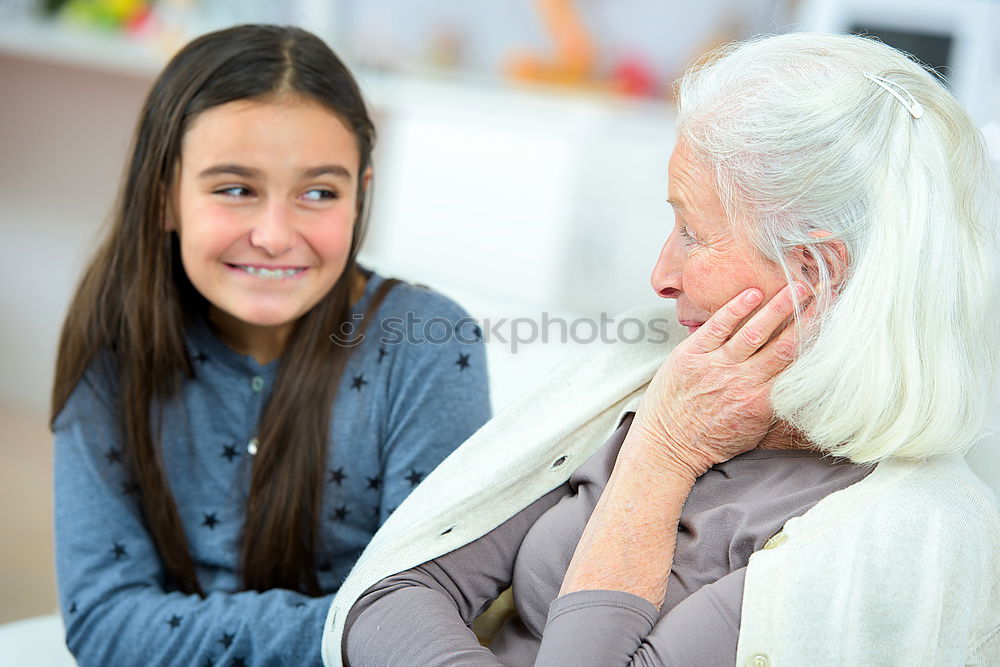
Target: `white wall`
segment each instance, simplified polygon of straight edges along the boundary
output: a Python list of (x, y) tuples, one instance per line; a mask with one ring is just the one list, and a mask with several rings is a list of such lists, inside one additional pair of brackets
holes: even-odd
[(91, 248), (116, 190), (132, 126), (148, 84), (145, 80), (69, 67), (60, 67), (0, 56), (0, 170), (0, 337), (0, 402), (21, 407), (36, 415), (45, 415), (61, 321), (85, 257)]

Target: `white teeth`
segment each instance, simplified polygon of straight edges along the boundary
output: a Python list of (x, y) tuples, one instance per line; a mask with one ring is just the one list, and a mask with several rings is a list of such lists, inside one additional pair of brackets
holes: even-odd
[(291, 278), (305, 270), (304, 268), (281, 269), (271, 269), (246, 265), (235, 265), (239, 268), (250, 274), (264, 279), (277, 280)]

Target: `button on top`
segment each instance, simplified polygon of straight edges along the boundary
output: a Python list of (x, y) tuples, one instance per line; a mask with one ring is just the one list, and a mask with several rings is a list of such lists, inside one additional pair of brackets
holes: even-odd
[(765, 549), (772, 549), (777, 547), (786, 542), (788, 538), (787, 534), (782, 531), (780, 531), (769, 539), (765, 543), (762, 548)]
[(771, 664), (767, 656), (761, 654), (757, 654), (751, 658), (748, 662), (748, 667), (767, 667)]
[(255, 455), (258, 451), (258, 447), (259, 441), (257, 437), (250, 439), (247, 445), (247, 450), (250, 455)]
[(260, 393), (264, 386), (265, 382), (263, 378), (259, 376), (254, 376), (251, 381), (251, 388), (254, 393)]

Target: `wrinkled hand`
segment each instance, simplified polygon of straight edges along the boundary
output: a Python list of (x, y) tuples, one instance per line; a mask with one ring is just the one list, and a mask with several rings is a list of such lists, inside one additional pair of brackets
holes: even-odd
[[(774, 378), (795, 358), (797, 350), (796, 328), (793, 323), (775, 336), (780, 327), (788, 321), (793, 311), (791, 288), (786, 286), (744, 324), (740, 324), (760, 303), (762, 296), (758, 289), (746, 290), (720, 309), (701, 327), (676, 347), (655, 375), (645, 393), (629, 434), (647, 446), (656, 448), (661, 461), (671, 469), (695, 479), (711, 467), (757, 446), (772, 426), (773, 414), (769, 397)], [(808, 291), (804, 285), (796, 284), (800, 300)]]

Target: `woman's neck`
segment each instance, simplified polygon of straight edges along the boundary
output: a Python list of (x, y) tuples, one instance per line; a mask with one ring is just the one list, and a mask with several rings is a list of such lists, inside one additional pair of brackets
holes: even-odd
[(773, 424), (771, 429), (755, 448), (760, 450), (769, 449), (773, 450), (780, 449), (798, 449), (802, 450), (815, 449), (815, 445), (808, 440), (801, 432), (793, 428), (785, 422), (778, 421)]

